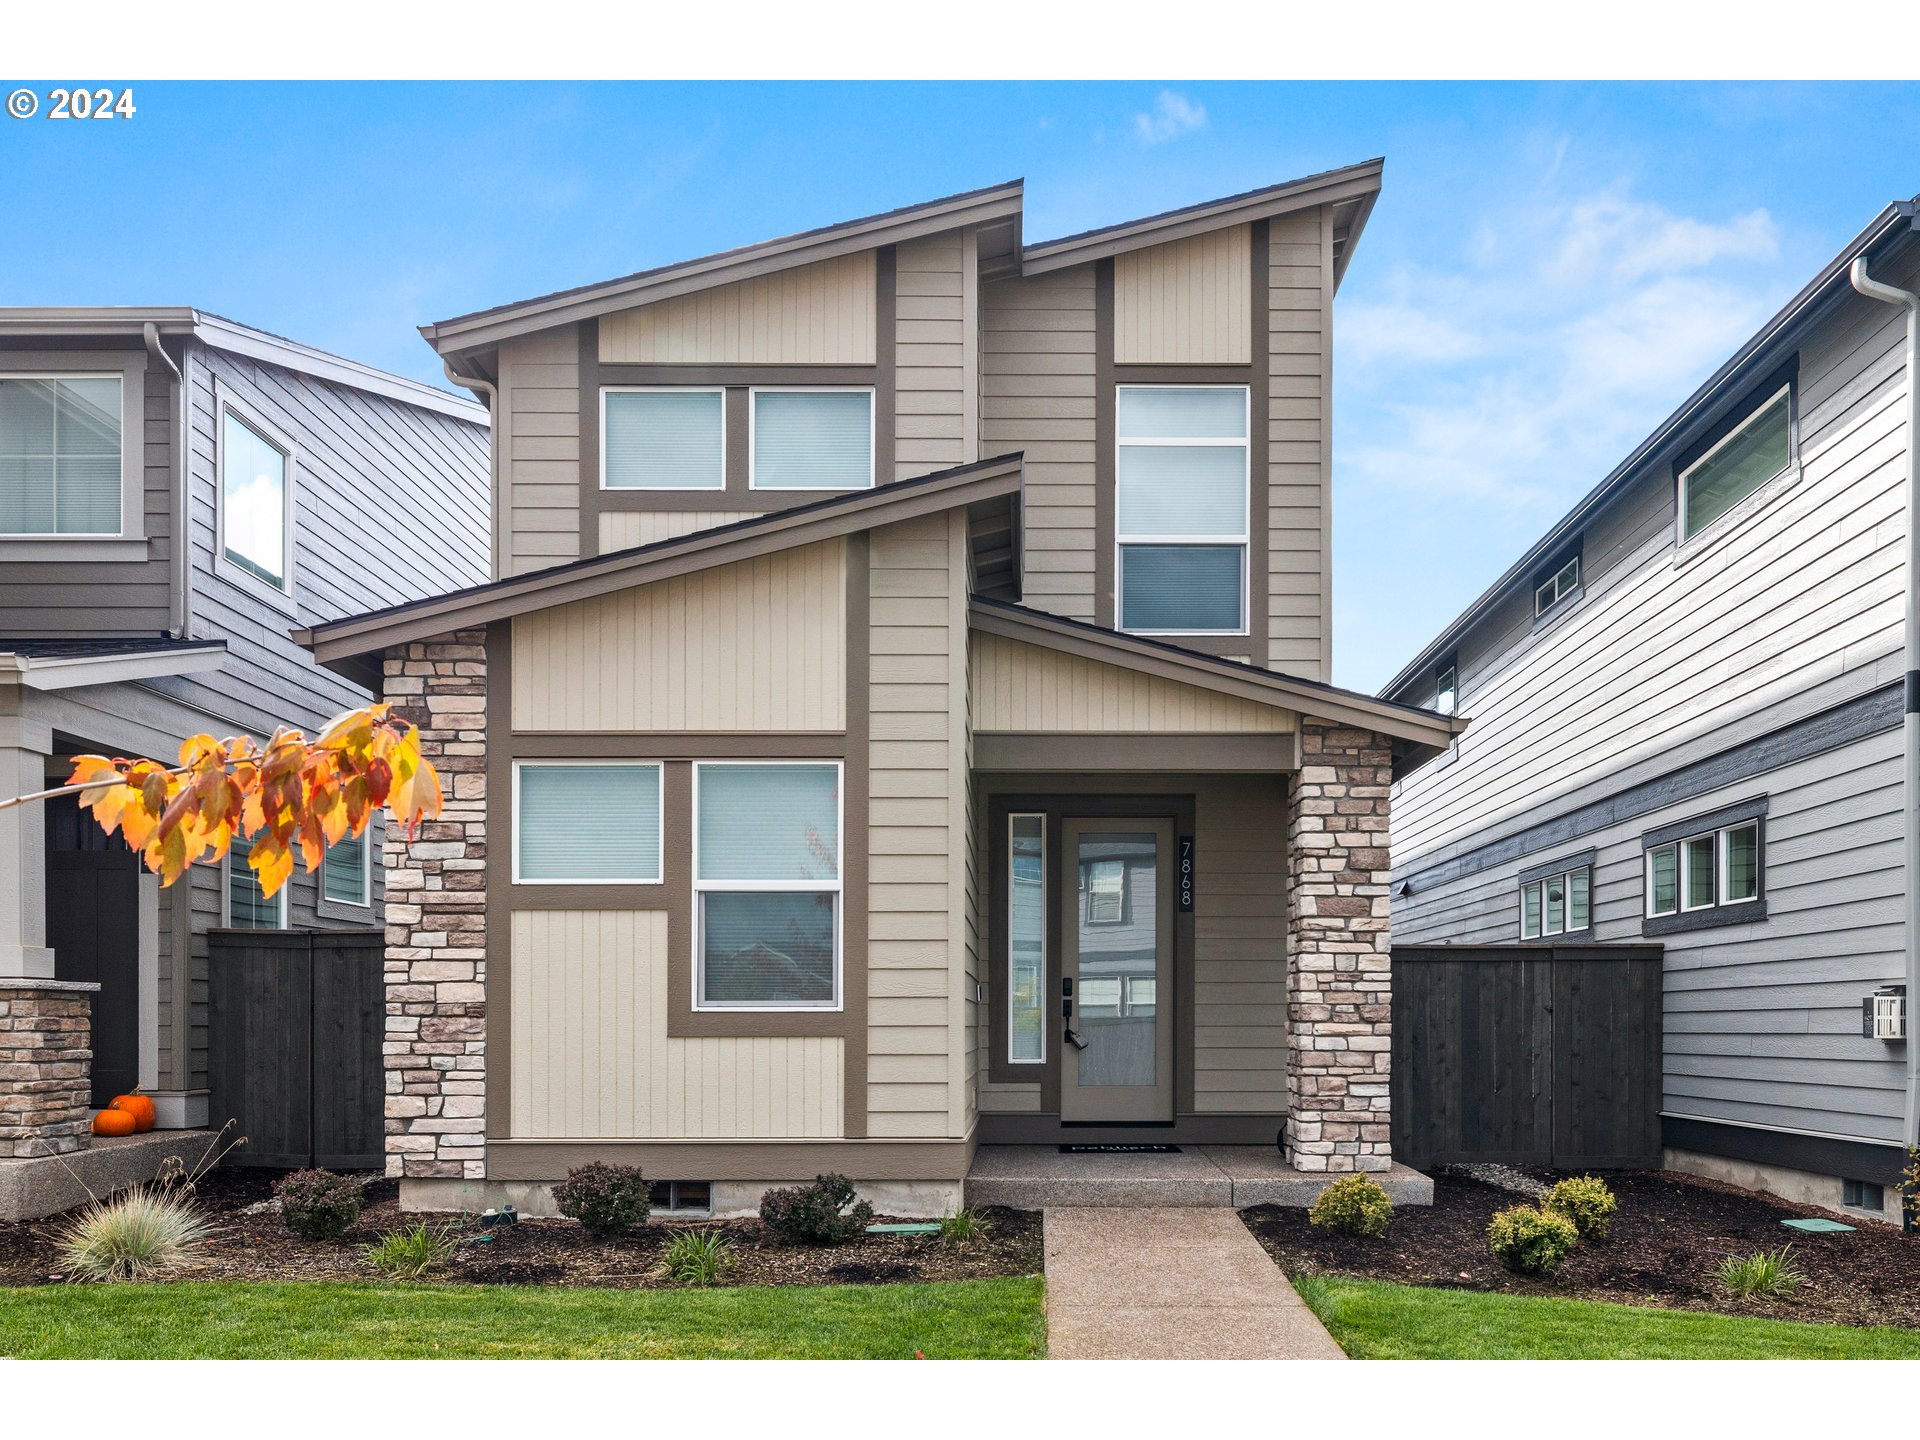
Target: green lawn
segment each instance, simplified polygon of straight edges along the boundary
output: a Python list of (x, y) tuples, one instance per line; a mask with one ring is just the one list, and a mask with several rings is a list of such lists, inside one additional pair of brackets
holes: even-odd
[(1298, 1290), (1351, 1357), (1358, 1359), (1920, 1359), (1920, 1329), (1866, 1328), (1753, 1319), (1584, 1301), (1405, 1286), (1309, 1275), (1296, 1281)]
[(542, 1287), (399, 1286), (337, 1283), (93, 1285), (0, 1289), (0, 1355), (21, 1358), (914, 1358), (1036, 1358), (1044, 1354), (1043, 1285), (1037, 1277), (948, 1283), (659, 1291)]

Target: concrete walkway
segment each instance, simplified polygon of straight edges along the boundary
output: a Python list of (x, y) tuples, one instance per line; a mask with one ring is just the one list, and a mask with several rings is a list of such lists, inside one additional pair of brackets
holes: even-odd
[(1047, 1208), (1044, 1219), (1049, 1356), (1058, 1359), (1345, 1359), (1342, 1351), (1231, 1208), (1072, 1208)]

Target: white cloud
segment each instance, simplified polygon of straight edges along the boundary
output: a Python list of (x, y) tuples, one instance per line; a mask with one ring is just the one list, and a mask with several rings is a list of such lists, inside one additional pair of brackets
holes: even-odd
[(1134, 118), (1136, 135), (1142, 143), (1152, 145), (1204, 128), (1208, 120), (1204, 106), (1194, 103), (1182, 94), (1169, 90), (1160, 92), (1151, 111), (1137, 113)]

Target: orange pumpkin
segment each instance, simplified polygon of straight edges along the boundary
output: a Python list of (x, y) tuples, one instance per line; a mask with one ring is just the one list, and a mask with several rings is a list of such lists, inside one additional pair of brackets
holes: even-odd
[(115, 1137), (131, 1135), (135, 1130), (134, 1116), (126, 1111), (109, 1108), (96, 1113), (92, 1125), (93, 1133), (100, 1136)]
[(115, 1096), (108, 1108), (128, 1113), (133, 1117), (135, 1133), (143, 1133), (155, 1127), (157, 1117), (152, 1099), (147, 1095), (135, 1093)]

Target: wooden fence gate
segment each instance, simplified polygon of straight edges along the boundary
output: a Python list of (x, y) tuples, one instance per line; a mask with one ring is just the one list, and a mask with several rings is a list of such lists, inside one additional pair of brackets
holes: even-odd
[(318, 932), (221, 930), (210, 935), (209, 982), (210, 1121), (216, 1127), (232, 1117), (247, 1143), (230, 1153), (228, 1163), (277, 1167), (378, 1168), (384, 1165), (383, 988), (384, 937), (381, 931)]
[(1446, 1163), (1494, 1162), (1563, 1168), (1657, 1166), (1661, 1151), (1659, 1114), (1662, 1076), (1661, 947), (1636, 945), (1394, 946), (1392, 1112), (1396, 1157), (1417, 1168)]

